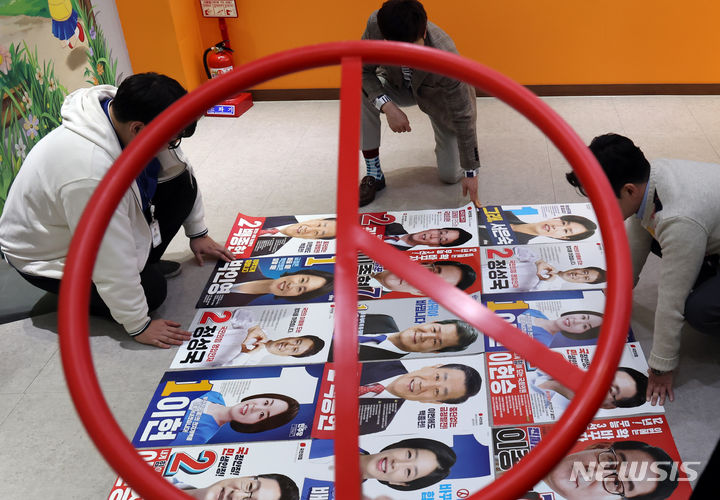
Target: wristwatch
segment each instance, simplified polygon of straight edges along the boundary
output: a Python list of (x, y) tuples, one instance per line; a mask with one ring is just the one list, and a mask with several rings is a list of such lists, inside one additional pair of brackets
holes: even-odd
[(663, 371), (652, 368), (650, 368), (651, 373), (656, 376), (660, 376), (664, 375), (668, 373), (673, 370)]
[(375, 107), (376, 107), (380, 112), (383, 105), (391, 101), (390, 97), (387, 95), (383, 94), (376, 98), (374, 102)]
[(466, 178), (471, 178), (476, 177), (479, 169), (474, 169), (472, 170), (464, 170), (464, 174)]

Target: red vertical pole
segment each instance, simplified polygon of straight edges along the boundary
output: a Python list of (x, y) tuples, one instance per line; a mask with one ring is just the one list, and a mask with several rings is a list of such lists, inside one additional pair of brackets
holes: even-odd
[(227, 29), (227, 25), (225, 19), (226, 18), (220, 17), (218, 19), (218, 23), (221, 36), (221, 40), (226, 40), (228, 41), (224, 44), (226, 48), (231, 49), (230, 41)]
[(336, 372), (336, 391), (335, 472), (335, 497), (344, 500), (359, 500), (361, 491), (360, 480), (358, 434), (358, 393), (359, 377), (357, 323), (357, 259), (358, 243), (355, 233), (362, 230), (358, 227), (358, 160), (360, 127), (361, 59), (357, 57), (343, 57), (340, 102), (340, 125), (339, 136), (337, 204), (338, 219), (336, 264), (335, 269), (335, 289), (336, 303), (334, 345), (334, 360)]

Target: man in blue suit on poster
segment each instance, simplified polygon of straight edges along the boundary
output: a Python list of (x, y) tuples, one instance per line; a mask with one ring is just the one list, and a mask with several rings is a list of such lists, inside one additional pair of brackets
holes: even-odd
[(380, 363), (367, 363), (362, 366), (359, 391), (360, 434), (368, 434), (382, 431), (390, 424), (406, 400), (432, 404), (460, 404), (479, 393), (482, 383), (481, 375), (474, 368), (459, 363), (427, 366), (409, 373), (400, 360)]

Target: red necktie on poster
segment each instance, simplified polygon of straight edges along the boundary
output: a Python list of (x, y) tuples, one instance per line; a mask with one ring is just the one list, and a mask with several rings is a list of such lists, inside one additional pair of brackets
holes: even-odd
[(268, 229), (260, 229), (258, 232), (258, 236), (267, 235), (273, 235), (278, 233), (280, 231), (276, 228), (270, 228)]
[(359, 396), (361, 396), (371, 392), (375, 394), (375, 395), (379, 394), (384, 391), (385, 387), (381, 384), (367, 384), (369, 385), (359, 386)]

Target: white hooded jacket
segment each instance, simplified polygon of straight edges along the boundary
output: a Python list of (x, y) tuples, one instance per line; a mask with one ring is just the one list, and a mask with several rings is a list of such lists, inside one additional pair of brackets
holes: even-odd
[[(41, 140), (29, 153), (12, 186), (0, 220), (0, 247), (11, 265), (26, 274), (61, 279), (70, 242), (85, 206), (99, 182), (123, 150), (111, 123), (102, 108), (101, 101), (115, 96), (116, 87), (104, 85), (74, 91), (66, 99), (61, 110), (63, 123)], [(133, 183), (120, 202), (110, 222), (101, 245), (92, 278), (102, 299), (109, 308), (113, 317), (132, 335), (139, 333), (149, 322), (148, 309), (139, 274), (146, 264), (152, 242), (150, 228), (143, 214), (137, 184)], [(162, 166), (159, 183), (174, 178), (190, 166), (176, 150), (164, 150), (157, 156)], [(193, 209), (183, 225), (187, 237), (203, 234), (206, 230), (201, 196), (199, 190)]]

